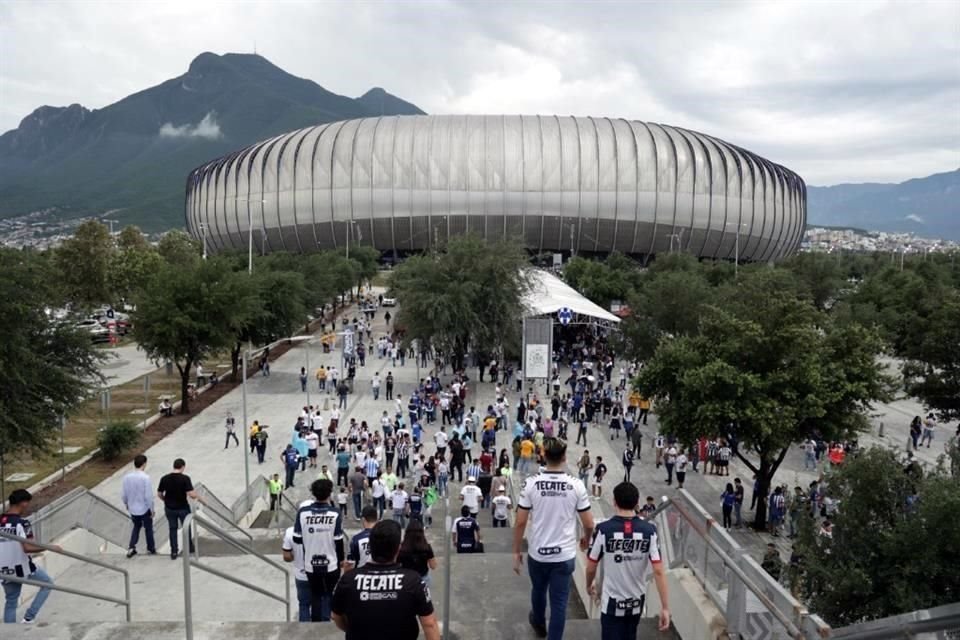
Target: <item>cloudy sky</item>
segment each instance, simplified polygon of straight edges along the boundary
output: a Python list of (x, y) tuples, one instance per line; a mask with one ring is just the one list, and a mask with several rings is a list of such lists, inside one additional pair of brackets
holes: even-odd
[(432, 113), (542, 113), (623, 117), (668, 123), (710, 133), (750, 149), (801, 173), (810, 184), (902, 180), (960, 167), (960, 1), (681, 2), (508, 2), (202, 2), (0, 0), (0, 132), (14, 127), (37, 106), (78, 103), (94, 109), (183, 73), (199, 52), (258, 52), (288, 71), (344, 95), (357, 96), (378, 85)]

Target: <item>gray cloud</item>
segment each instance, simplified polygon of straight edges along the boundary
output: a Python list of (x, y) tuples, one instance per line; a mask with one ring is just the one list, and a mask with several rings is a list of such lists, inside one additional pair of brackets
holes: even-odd
[(209, 112), (195, 125), (187, 124), (176, 126), (169, 122), (162, 125), (159, 130), (158, 134), (161, 138), (165, 137), (174, 138), (190, 138), (219, 139), (222, 135), (219, 125), (216, 120), (215, 113)]
[(198, 52), (258, 51), (280, 67), (341, 94), (356, 96), (378, 85), (432, 113), (550, 113), (622, 117), (663, 122), (703, 131), (749, 148), (799, 172), (813, 185), (850, 181), (896, 181), (960, 167), (960, 2), (877, 1), (856, 3), (744, 2), (625, 3), (621, 2), (349, 2), (139, 3), (120, 10), (108, 3), (0, 1), (0, 130), (10, 129), (38, 105), (77, 102), (95, 109), (182, 73)]

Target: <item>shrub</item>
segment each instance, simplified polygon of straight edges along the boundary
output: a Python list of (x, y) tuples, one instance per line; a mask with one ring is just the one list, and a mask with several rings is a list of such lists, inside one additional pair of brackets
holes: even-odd
[(98, 435), (98, 444), (101, 456), (107, 460), (113, 460), (136, 445), (140, 437), (140, 431), (134, 423), (129, 421), (119, 421), (108, 425), (101, 430)]

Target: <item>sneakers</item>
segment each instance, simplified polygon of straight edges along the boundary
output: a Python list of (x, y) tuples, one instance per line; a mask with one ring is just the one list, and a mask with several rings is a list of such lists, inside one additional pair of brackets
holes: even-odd
[(172, 551), (170, 554), (171, 561), (172, 560), (176, 560), (179, 554), (176, 552)]
[(34, 619), (30, 618), (24, 617), (21, 622), (21, 624), (29, 625), (34, 623)]
[(548, 634), (547, 633), (547, 629), (545, 625), (535, 623), (533, 618), (533, 614), (531, 611), (528, 615), (528, 621), (537, 637), (542, 638), (546, 638)]
[(138, 553), (135, 548), (130, 548), (126, 554), (126, 558), (129, 559), (133, 557), (138, 554)]

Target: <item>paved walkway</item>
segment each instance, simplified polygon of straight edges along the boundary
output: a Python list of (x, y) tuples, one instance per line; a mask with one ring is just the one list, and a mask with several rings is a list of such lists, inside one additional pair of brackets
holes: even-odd
[(101, 372), (107, 379), (107, 386), (114, 387), (124, 384), (141, 376), (156, 371), (157, 367), (135, 343), (103, 349), (108, 353), (108, 359), (100, 368)]

